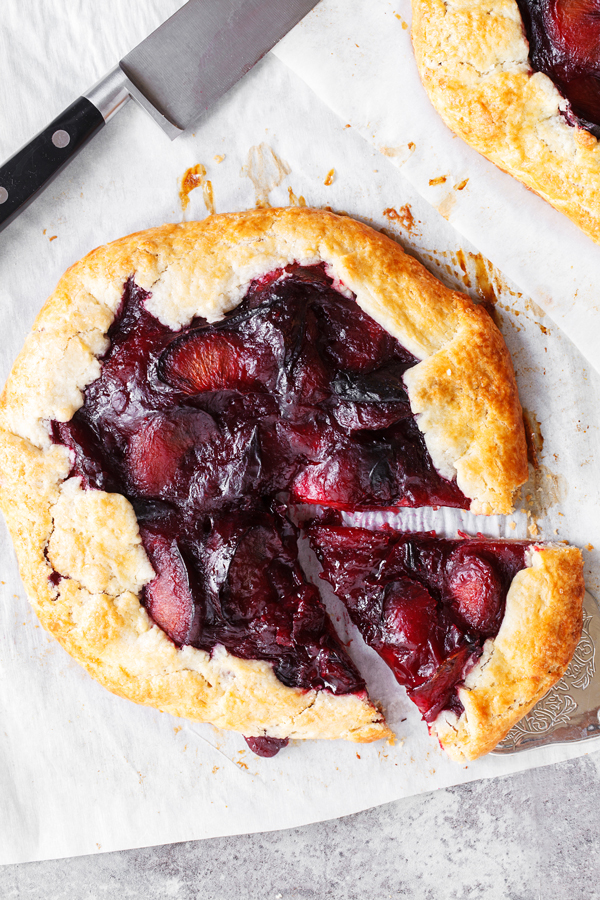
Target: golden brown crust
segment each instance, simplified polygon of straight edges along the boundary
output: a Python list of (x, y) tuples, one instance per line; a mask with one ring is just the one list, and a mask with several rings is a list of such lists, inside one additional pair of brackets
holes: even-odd
[[(310, 209), (262, 210), (210, 218), (201, 223), (165, 226), (130, 236), (96, 250), (68, 270), (40, 314), (0, 398), (0, 450), (6, 462), (0, 475), (0, 501), (14, 539), (25, 586), (42, 623), (89, 672), (113, 692), (173, 713), (252, 735), (344, 738), (366, 742), (390, 735), (382, 716), (365, 697), (302, 691), (282, 686), (266, 663), (240, 660), (224, 652), (209, 655), (190, 647), (177, 649), (149, 619), (138, 598), (142, 587), (155, 575), (142, 547), (133, 510), (123, 496), (81, 490), (78, 479), (68, 479), (68, 451), (51, 443), (49, 420), (68, 421), (83, 401), (83, 389), (100, 374), (98, 358), (107, 348), (106, 333), (120, 302), (125, 281), (133, 275), (137, 284), (152, 294), (146, 305), (164, 323), (178, 329), (199, 314), (214, 322), (241, 300), (252, 279), (293, 262), (325, 262), (334, 277), (355, 294), (359, 304), (423, 361), (411, 370), (406, 384), (434, 461), (446, 475), (456, 474), (475, 511), (509, 512), (514, 489), (527, 478), (525, 440), (511, 364), (505, 345), (490, 317), (463, 296), (445, 288), (392, 241), (353, 220)], [(61, 576), (56, 586), (48, 579), (54, 572)]]
[(418, 423), (425, 436), (426, 444), (439, 471), (449, 478), (456, 472), (457, 481), (465, 495), (472, 498), (471, 511), (475, 513), (511, 513), (513, 485), (527, 476), (527, 463), (521, 441), (522, 413), (510, 358), (500, 332), (489, 327), (489, 317), (483, 309), (462, 303), (456, 310), (457, 326), (453, 338), (438, 351), (407, 372), (405, 378), (413, 410), (418, 416)]
[(502, 169), (518, 179), (570, 218), (596, 242), (600, 242), (600, 147), (596, 138), (583, 128), (570, 126), (560, 113), (566, 103), (550, 79), (541, 73), (534, 73), (528, 59), (529, 48), (516, 0), (412, 0), (412, 39), (420, 76), (434, 106), (450, 129)]
[(519, 721), (565, 673), (581, 635), (584, 590), (582, 553), (574, 547), (550, 545), (533, 549), (527, 567), (516, 574), (508, 593), (505, 614), (497, 638), (487, 641), (482, 658), (466, 678), (464, 687), (459, 689), (459, 696), (465, 710), (458, 719), (454, 714), (442, 713), (431, 728), (448, 754), (457, 761), (473, 760), (493, 749)]

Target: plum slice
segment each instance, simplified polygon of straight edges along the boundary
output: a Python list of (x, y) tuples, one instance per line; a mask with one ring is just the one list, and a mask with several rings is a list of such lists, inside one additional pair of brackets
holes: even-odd
[[(316, 504), (321, 504), (335, 508), (349, 510), (367, 508), (370, 504), (382, 507), (391, 507), (398, 499), (398, 493), (390, 467), (386, 448), (351, 446), (346, 445), (338, 449), (325, 461), (305, 467), (297, 476), (290, 487), (293, 501)], [(373, 504), (373, 497), (378, 498)]]
[(544, 8), (544, 17), (547, 25), (548, 35), (557, 49), (561, 50), (573, 68), (586, 69), (597, 69), (599, 65), (598, 51), (600, 35), (600, 2), (596, 0), (551, 0)]
[(326, 356), (337, 369), (361, 372), (371, 371), (377, 364), (377, 360), (384, 356), (388, 356), (393, 348), (393, 339), (381, 326), (359, 308), (354, 301), (339, 295), (335, 301), (319, 309), (319, 321), (322, 327), (321, 342)]
[(143, 589), (143, 602), (149, 615), (156, 624), (179, 646), (192, 643), (200, 632), (202, 624), (202, 605), (195, 600), (189, 572), (176, 540), (150, 530), (142, 529), (142, 540), (157, 576)]
[(128, 471), (133, 489), (142, 496), (161, 498), (176, 495), (178, 484), (189, 482), (197, 465), (197, 460), (208, 442), (217, 438), (218, 430), (214, 421), (207, 413), (195, 410), (177, 410), (170, 414), (157, 414), (142, 422), (140, 428), (130, 438), (127, 450)]
[(309, 532), (311, 542), (323, 567), (322, 575), (344, 603), (352, 620), (369, 646), (373, 647), (391, 668), (400, 684), (404, 685), (426, 721), (431, 723), (443, 709), (461, 710), (457, 689), (468, 670), (481, 654), (485, 640), (497, 634), (503, 617), (507, 591), (516, 573), (524, 568), (527, 543), (503, 542), (479, 538), (443, 539), (431, 534), (400, 534), (390, 530), (374, 533), (362, 529), (327, 525), (313, 525)]
[(274, 374), (275, 368), (274, 361), (266, 348), (247, 344), (235, 333), (203, 330), (189, 332), (171, 343), (162, 354), (158, 366), (159, 377), (171, 386), (187, 394), (195, 394), (207, 391), (230, 390), (248, 390), (257, 386)]
[(492, 634), (497, 631), (497, 621), (502, 605), (502, 587), (497, 569), (493, 563), (467, 548), (459, 547), (450, 556), (447, 563), (447, 584), (452, 604), (465, 626), (483, 635)]

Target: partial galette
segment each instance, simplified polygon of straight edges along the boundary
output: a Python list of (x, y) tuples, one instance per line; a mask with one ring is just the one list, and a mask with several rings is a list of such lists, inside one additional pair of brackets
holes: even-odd
[[(5, 387), (0, 408), (1, 501), (16, 547), (25, 586), (41, 622), (94, 677), (115, 693), (178, 715), (242, 732), (255, 751), (270, 756), (291, 737), (372, 741), (390, 735), (382, 714), (368, 699), (364, 680), (337, 636), (316, 587), (308, 581), (298, 560), (298, 527), (290, 510), (306, 503), (346, 511), (422, 506), (451, 506), (489, 514), (511, 512), (513, 491), (527, 478), (526, 449), (520, 408), (509, 354), (490, 316), (463, 296), (446, 289), (392, 241), (353, 220), (311, 209), (255, 210), (139, 233), (98, 249), (68, 271), (44, 307)], [(463, 564), (470, 591), (483, 590), (484, 624), (473, 632), (456, 615), (449, 626), (442, 594), (430, 593), (444, 623), (442, 667), (452, 658), (452, 695), (433, 704), (457, 714), (464, 684), (486, 653), (483, 640), (499, 632), (509, 580), (527, 565), (524, 544), (501, 550), (493, 550), (512, 563), (501, 569), (502, 597), (472, 577), (486, 562)], [(570, 548), (530, 557), (570, 559), (569, 566), (557, 565), (547, 591), (536, 582), (533, 595), (552, 605), (555, 627), (570, 638), (544, 644), (551, 671), (523, 701), (527, 707), (564, 671), (581, 623), (581, 554)], [(509, 720), (489, 725), (488, 749)], [(426, 617), (418, 628), (439, 630), (437, 618)], [(532, 599), (533, 628), (545, 620)], [(327, 571), (328, 552), (318, 549)]]
[(308, 533), (323, 567), (322, 576), (340, 597), (367, 644), (384, 659), (450, 757), (461, 761), (474, 759), (492, 749), (565, 672), (580, 637), (583, 584), (580, 553), (576, 548), (557, 545), (463, 537), (451, 541), (432, 534), (403, 534), (385, 530), (374, 532), (358, 528), (316, 525)]
[(594, 240), (600, 242), (600, 75), (600, 7), (595, 0), (419, 0), (412, 0), (413, 19), (412, 36), (419, 74), (433, 104), (451, 130), (510, 175), (517, 178), (566, 215)]

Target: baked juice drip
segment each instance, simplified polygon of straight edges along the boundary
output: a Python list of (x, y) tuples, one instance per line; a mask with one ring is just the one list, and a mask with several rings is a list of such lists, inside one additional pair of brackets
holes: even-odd
[(563, 113), (570, 123), (580, 125), (600, 138), (600, 0), (517, 0), (525, 26), (530, 48), (529, 56), (533, 69), (548, 75), (569, 102), (570, 108)]
[(486, 538), (446, 540), (431, 534), (400, 534), (389, 531), (374, 532), (358, 528), (317, 525), (310, 529), (309, 538), (323, 566), (322, 576), (346, 605), (351, 618), (365, 640), (388, 664), (427, 722), (432, 723), (443, 709), (460, 714), (463, 708), (456, 690), (481, 655), (486, 640), (496, 636), (503, 619), (508, 589), (516, 573), (525, 567), (525, 554), (530, 544), (498, 542)]
[[(102, 361), (101, 376), (85, 390), (85, 402), (68, 423), (53, 422), (54, 439), (73, 450), (72, 474), (82, 477), (83, 485), (127, 496), (136, 511), (143, 543), (157, 576), (143, 591), (143, 602), (150, 616), (178, 646), (190, 645), (210, 652), (221, 645), (239, 658), (267, 660), (282, 684), (305, 689), (325, 689), (337, 694), (363, 692), (364, 682), (337, 639), (315, 587), (306, 583), (297, 560), (297, 532), (277, 497), (353, 510), (411, 505), (468, 507), (469, 503), (454, 483), (438, 476), (410, 409), (401, 376), (418, 361), (358, 307), (354, 300), (335, 290), (323, 267), (291, 267), (252, 284), (242, 304), (215, 326), (200, 319), (175, 334), (146, 311), (147, 294), (130, 279), (109, 334), (110, 347)], [(256, 746), (268, 756), (273, 746)]]

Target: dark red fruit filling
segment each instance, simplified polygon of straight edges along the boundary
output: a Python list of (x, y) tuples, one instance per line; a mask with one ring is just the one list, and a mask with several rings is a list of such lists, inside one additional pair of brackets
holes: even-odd
[(347, 510), (401, 506), (442, 505), (466, 508), (470, 505), (455, 483), (438, 476), (410, 409), (402, 374), (418, 361), (349, 299), (334, 289), (322, 266), (294, 268), (252, 285), (242, 305), (215, 326), (199, 320), (175, 335), (145, 310), (147, 294), (130, 281), (126, 287), (122, 306), (108, 334), (112, 345), (102, 361), (102, 375), (85, 391), (85, 403), (69, 423), (54, 423), (54, 437), (75, 451), (74, 471), (90, 486), (121, 491), (131, 499), (161, 501), (175, 506), (191, 528), (200, 515), (231, 508), (250, 508), (281, 491), (289, 491), (295, 501), (316, 502)]
[(175, 538), (166, 536), (158, 531), (142, 528), (141, 536), (156, 575), (155, 579), (144, 588), (144, 603), (149, 615), (170, 638), (178, 645), (192, 644), (200, 633), (204, 616), (204, 604), (195, 601), (196, 591), (192, 585), (193, 576), (185, 562)]
[(549, 76), (570, 103), (570, 109), (564, 113), (569, 123), (581, 125), (600, 138), (600, 0), (518, 0), (530, 47), (530, 60), (533, 68)]
[(427, 722), (432, 722), (442, 710), (463, 711), (455, 689), (480, 656), (485, 640), (497, 634), (503, 617), (507, 592), (514, 575), (525, 566), (525, 553), (529, 544), (498, 542), (484, 538), (448, 540), (438, 538), (433, 534), (402, 534), (336, 526), (314, 526), (309, 531), (310, 540), (323, 566), (322, 576), (345, 604), (352, 620), (369, 646), (373, 647), (391, 668), (400, 684), (404, 685)]
[(274, 500), (284, 490), (295, 501), (315, 502), (342, 509), (428, 505), (469, 506), (456, 484), (438, 476), (411, 412), (402, 374), (418, 361), (349, 299), (335, 290), (323, 267), (290, 267), (252, 284), (242, 305), (215, 326), (201, 319), (174, 335), (145, 309), (146, 293), (129, 280), (119, 311), (109, 331), (110, 348), (102, 361), (101, 376), (86, 389), (84, 404), (68, 423), (53, 422), (53, 438), (73, 450), (73, 475), (81, 476), (85, 486), (121, 493), (132, 502), (140, 523), (142, 539), (157, 576), (144, 590), (143, 601), (150, 616), (175, 643), (212, 651), (219, 644), (240, 658), (268, 660), (284, 685), (343, 693), (362, 691), (365, 684), (340, 645), (314, 587), (305, 582), (297, 561), (296, 531)]
[(176, 644), (193, 646), (210, 652), (219, 644), (239, 658), (268, 660), (281, 683), (306, 689), (326, 689), (339, 694), (364, 691), (364, 682), (341, 646), (325, 611), (316, 588), (306, 583), (297, 560), (297, 531), (280, 509), (233, 510), (221, 515), (213, 515), (199, 522), (193, 533), (180, 528), (176, 515), (159, 513), (151, 507), (140, 514), (142, 540), (158, 576), (143, 589), (143, 602), (150, 616)]
[(257, 755), (266, 758), (270, 758), (274, 756), (289, 743), (288, 739), (278, 739), (266, 737), (246, 737), (245, 739), (250, 749)]

